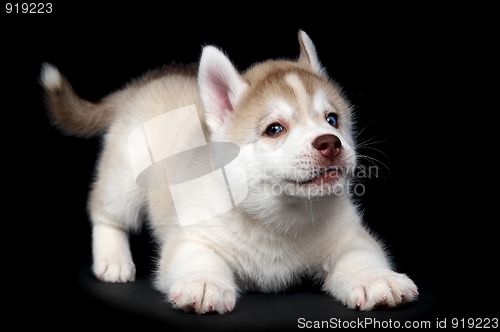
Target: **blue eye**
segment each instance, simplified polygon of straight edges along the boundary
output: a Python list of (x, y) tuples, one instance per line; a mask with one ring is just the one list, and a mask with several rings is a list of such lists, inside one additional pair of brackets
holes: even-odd
[(337, 128), (338, 126), (337, 115), (334, 113), (329, 113), (326, 118), (326, 121), (333, 127)]
[(273, 123), (266, 128), (265, 133), (267, 135), (273, 137), (271, 136), (275, 136), (281, 133), (284, 129), (284, 128), (281, 124), (277, 123)]

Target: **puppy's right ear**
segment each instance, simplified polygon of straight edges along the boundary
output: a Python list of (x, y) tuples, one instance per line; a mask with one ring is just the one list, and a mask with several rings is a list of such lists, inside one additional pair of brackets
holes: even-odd
[(207, 124), (212, 132), (216, 131), (222, 128), (227, 118), (234, 109), (235, 105), (239, 102), (248, 85), (241, 77), (238, 71), (224, 53), (215, 47), (211, 46), (205, 46), (203, 50), (200, 61), (198, 77), (198, 83), (202, 102), (204, 109)]

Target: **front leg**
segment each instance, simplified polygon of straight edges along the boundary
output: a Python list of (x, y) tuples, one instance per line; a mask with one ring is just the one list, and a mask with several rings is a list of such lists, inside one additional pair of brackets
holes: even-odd
[(392, 270), (389, 261), (380, 245), (361, 225), (357, 225), (355, 230), (350, 230), (335, 247), (335, 253), (328, 258), (324, 265), (326, 276), (323, 289), (334, 296), (338, 300), (351, 309), (371, 310), (378, 306), (384, 306), (393, 307), (403, 303), (415, 300), (418, 295), (417, 287), (411, 279), (404, 274), (398, 273)]
[(231, 312), (234, 308), (238, 292), (232, 272), (223, 259), (207, 246), (201, 243), (187, 240), (186, 241), (173, 243), (163, 249), (156, 278), (156, 288), (166, 295), (173, 307), (187, 311), (191, 311), (201, 314), (209, 312), (217, 312), (221, 314)]
[(136, 271), (132, 256), (128, 239), (128, 235), (125, 230), (113, 225), (103, 224), (94, 224), (92, 231), (93, 271), (96, 277), (101, 280), (107, 282), (120, 283), (125, 282), (134, 281)]

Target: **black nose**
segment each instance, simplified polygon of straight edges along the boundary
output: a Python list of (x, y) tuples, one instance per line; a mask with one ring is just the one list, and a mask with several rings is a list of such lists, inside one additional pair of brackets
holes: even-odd
[(314, 140), (312, 144), (314, 148), (321, 152), (321, 154), (327, 158), (332, 159), (340, 153), (341, 149), (341, 143), (337, 136), (329, 134), (323, 135), (318, 137)]

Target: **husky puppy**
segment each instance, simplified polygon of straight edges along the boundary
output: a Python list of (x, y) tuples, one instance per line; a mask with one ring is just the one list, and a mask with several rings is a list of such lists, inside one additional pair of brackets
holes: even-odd
[(88, 210), (92, 224), (93, 271), (98, 279), (107, 282), (129, 282), (134, 280), (136, 272), (128, 241), (129, 232), (139, 231), (146, 219), (158, 246), (154, 285), (174, 307), (201, 314), (209, 312), (228, 313), (234, 309), (239, 294), (247, 290), (270, 292), (283, 290), (304, 277), (314, 278), (322, 284), (322, 289), (351, 309), (370, 310), (381, 305), (391, 307), (415, 300), (418, 295), (417, 287), (407, 275), (395, 271), (380, 241), (364, 227), (361, 215), (347, 188), (357, 161), (350, 106), (339, 87), (331, 80), (320, 62), (314, 44), (305, 32), (299, 31), (300, 56), (293, 60), (268, 60), (255, 64), (243, 72), (239, 72), (223, 51), (213, 46), (204, 46), (198, 66), (169, 66), (149, 73), (93, 104), (76, 95), (67, 79), (52, 64), (43, 64), (40, 79), (50, 117), (54, 124), (67, 134), (82, 136), (103, 135), (103, 144), (88, 202)]

